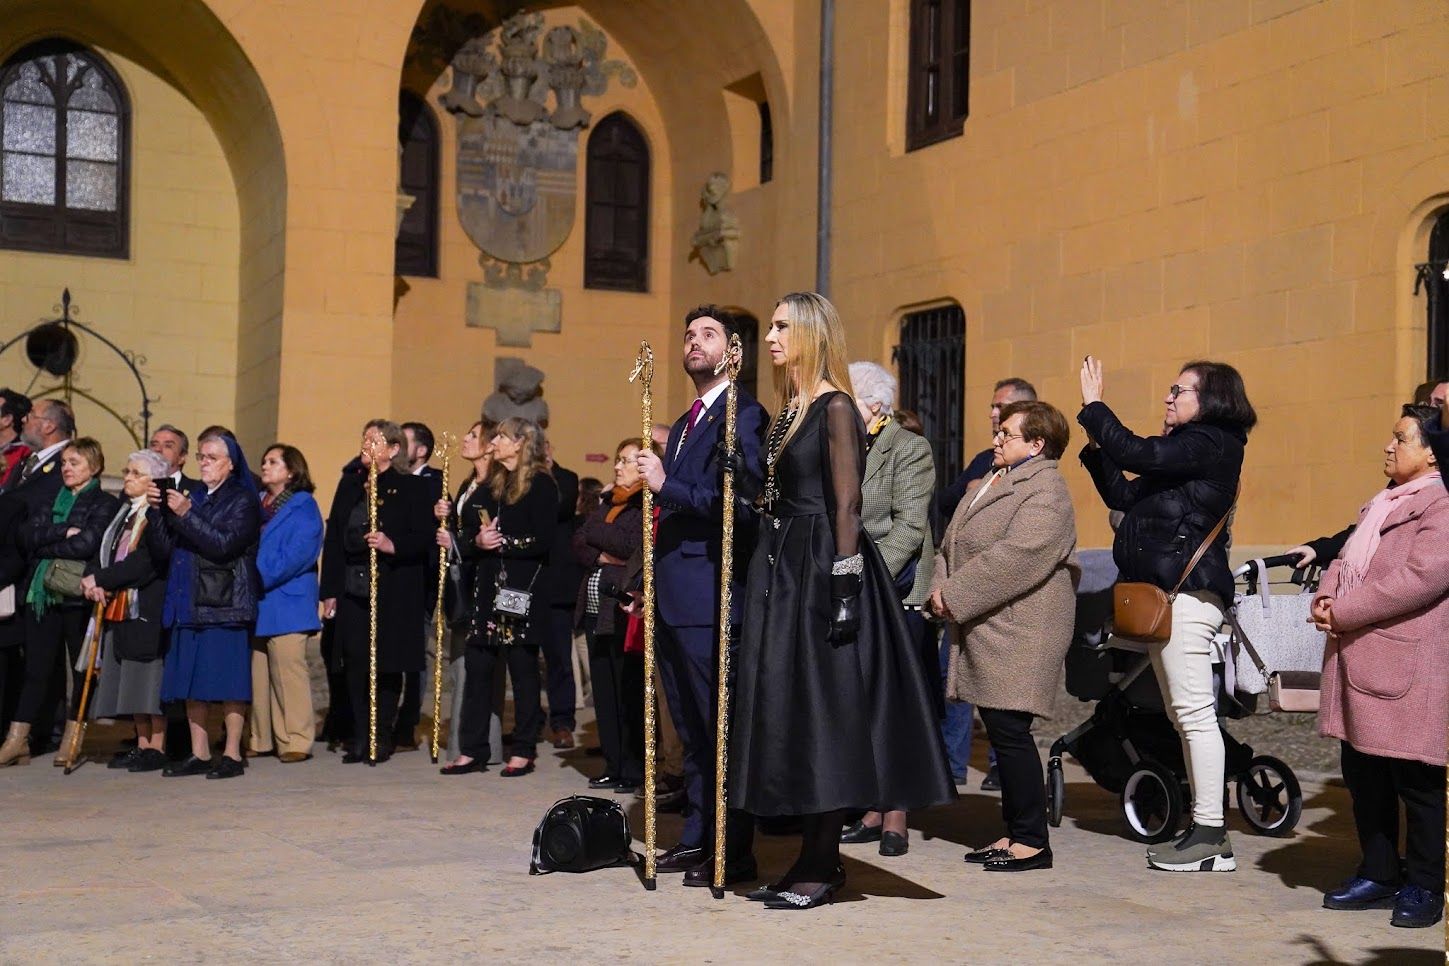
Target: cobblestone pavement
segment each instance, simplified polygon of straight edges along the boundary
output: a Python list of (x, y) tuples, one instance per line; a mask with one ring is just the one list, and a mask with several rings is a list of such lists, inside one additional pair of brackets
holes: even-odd
[[(1291, 839), (1248, 835), (1235, 813), (1230, 820), (1240, 867), (1236, 873), (1175, 875), (1148, 871), (1140, 845), (1125, 838), (1117, 801), (1069, 763), (1065, 823), (1053, 833), (1055, 870), (1005, 877), (962, 866), (961, 853), (999, 834), (998, 800), (975, 790), (981, 774), (974, 769), (958, 803), (914, 816), (910, 855), (886, 860), (870, 846), (846, 847), (849, 886), (834, 906), (803, 914), (768, 912), (734, 894), (719, 902), (663, 876), (657, 893), (644, 892), (630, 869), (530, 877), (527, 869), (532, 829), (549, 802), (582, 791), (600, 762), (583, 751), (544, 751), (536, 775), (504, 781), (497, 772), (443, 779), (422, 753), (403, 754), (377, 768), (345, 765), (319, 747), (317, 759), (297, 766), (256, 759), (244, 778), (223, 782), (110, 772), (95, 762), (66, 777), (45, 758), (0, 774), (0, 963), (169, 962), (575, 962), (813, 962), (1441, 963), (1444, 932), (1390, 929), (1387, 912), (1335, 913), (1320, 909), (1320, 892), (1353, 869), (1356, 851), (1345, 792), (1337, 785), (1307, 782), (1304, 818)], [(792, 840), (763, 836), (756, 846), (764, 875), (780, 872), (791, 861)], [(679, 818), (661, 815), (660, 844), (673, 844)], [(642, 830), (639, 805), (633, 803), (634, 832)]]

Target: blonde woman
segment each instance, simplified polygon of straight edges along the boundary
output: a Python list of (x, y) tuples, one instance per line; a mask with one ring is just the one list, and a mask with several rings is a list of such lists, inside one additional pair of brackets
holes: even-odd
[(861, 490), (865, 460), (865, 431), (850, 392), (842, 325), (833, 304), (817, 293), (793, 293), (779, 300), (766, 337), (782, 409), (767, 438), (762, 498), (766, 522), (749, 569), (740, 649), (730, 781), (731, 806), (759, 816), (799, 815), (804, 819), (800, 857), (779, 882), (749, 894), (772, 909), (809, 909), (825, 904), (845, 882), (838, 847), (845, 809), (916, 809), (953, 800), (954, 796), (924, 670), (913, 647), (893, 578), (861, 521)]
[[(460, 732), (460, 754), (443, 772), (448, 775), (483, 770), (488, 758), (494, 684), (505, 663), (514, 683), (515, 719), (510, 755), (501, 773), (504, 778), (526, 775), (534, 770), (541, 716), (539, 654), (545, 628), (544, 615), (534, 612), (539, 603), (531, 599), (544, 569), (557, 519), (558, 490), (546, 468), (545, 436), (541, 428), (531, 421), (516, 417), (503, 420), (493, 435), (489, 476), (477, 502), (479, 526), (473, 539), (475, 569), (472, 612), (465, 649), (465, 685)], [(502, 591), (522, 592), (522, 602), (517, 593), (499, 596)]]

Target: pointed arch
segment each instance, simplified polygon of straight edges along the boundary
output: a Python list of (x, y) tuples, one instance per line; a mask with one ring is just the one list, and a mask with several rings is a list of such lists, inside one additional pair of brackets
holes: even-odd
[(584, 284), (586, 288), (639, 292), (648, 291), (649, 220), (650, 206), (650, 151), (642, 130), (623, 111), (613, 112), (597, 123), (589, 135), (586, 159)]

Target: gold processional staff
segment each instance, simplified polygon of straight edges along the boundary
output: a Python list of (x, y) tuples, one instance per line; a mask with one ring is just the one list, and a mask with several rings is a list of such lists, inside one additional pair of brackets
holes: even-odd
[[(377, 764), (377, 651), (378, 629), (378, 550), (369, 543), (368, 557), (369, 579), (369, 751), (368, 762), (371, 767)], [(369, 534), (376, 533), (378, 525), (378, 505), (377, 482), (379, 473), (378, 460), (385, 450), (380, 438), (369, 443), (369, 460), (367, 490), (366, 496)]]
[[(722, 529), (718, 657), (716, 763), (716, 785), (714, 793), (714, 862), (711, 892), (719, 900), (725, 896), (726, 779), (728, 760), (731, 588), (733, 563), (734, 503), (734, 474), (727, 468), (722, 479)], [(723, 453), (733, 455), (736, 447), (737, 392), (736, 381), (743, 362), (742, 344), (738, 334), (732, 334), (716, 373), (725, 372), (727, 379)]]
[[(445, 662), (443, 639), (445, 626), (445, 596), (449, 551), (448, 547), (438, 546), (438, 557), (437, 595), (434, 622), (435, 640), (433, 721), (431, 755), (433, 765), (438, 763), (440, 750), (441, 692), (443, 681), (443, 666)], [(449, 474), (454, 435), (446, 431), (441, 434), (438, 450), (441, 466), (442, 499), (450, 499)], [(447, 530), (448, 520), (439, 520), (439, 531)]]
[[(656, 731), (654, 677), (655, 665), (654, 638), (654, 566), (653, 493), (647, 485), (642, 488), (643, 506), (642, 534), (644, 673), (644, 867), (643, 878), (645, 889), (652, 891), (657, 886), (656, 857), (656, 840), (655, 765)], [(641, 442), (647, 443), (651, 436), (653, 422), (652, 407), (652, 380), (654, 372), (654, 355), (648, 341), (642, 341), (628, 382), (641, 382)]]

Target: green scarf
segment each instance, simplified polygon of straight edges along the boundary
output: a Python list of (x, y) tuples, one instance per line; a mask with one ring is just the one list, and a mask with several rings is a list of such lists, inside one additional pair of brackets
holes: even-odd
[[(53, 606), (60, 599), (44, 587), (44, 577), (52, 562), (52, 558), (43, 558), (38, 563), (32, 578), (26, 598), (36, 617), (42, 617), (49, 606)], [(80, 494), (99, 487), (99, 480), (94, 478), (77, 492), (62, 485), (54, 500), (51, 513), (52, 523), (57, 524), (66, 522), (72, 509)]]

